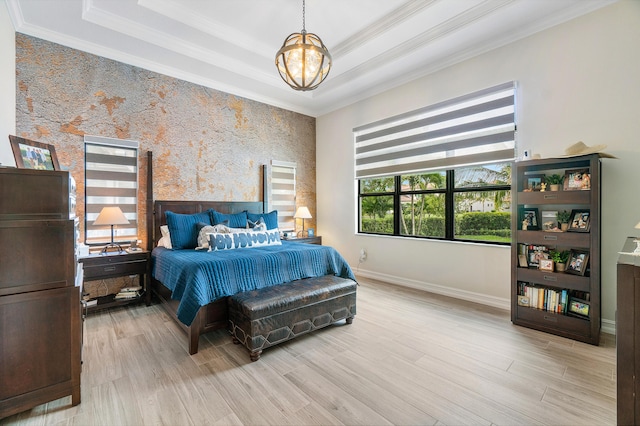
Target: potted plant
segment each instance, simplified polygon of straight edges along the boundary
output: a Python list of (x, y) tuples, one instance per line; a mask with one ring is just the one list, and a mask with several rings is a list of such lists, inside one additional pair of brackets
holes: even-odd
[(549, 251), (550, 259), (554, 261), (555, 267), (557, 272), (564, 272), (566, 268), (566, 264), (569, 258), (570, 254), (570, 250), (560, 250), (562, 251), (554, 250)]
[(564, 176), (559, 174), (550, 174), (552, 175), (545, 176), (545, 182), (549, 185), (550, 189), (550, 191), (559, 191), (560, 187), (560, 186), (563, 182), (564, 178)]
[(565, 211), (559, 211), (557, 217), (558, 222), (560, 223), (560, 227), (562, 231), (566, 231), (568, 230), (571, 214), (569, 211), (563, 210)]

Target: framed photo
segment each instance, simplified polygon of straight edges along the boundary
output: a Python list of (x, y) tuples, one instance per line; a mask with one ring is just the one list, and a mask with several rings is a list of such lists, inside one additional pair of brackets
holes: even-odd
[(309, 228), (307, 229), (308, 237), (314, 237), (315, 235), (314, 228)]
[(518, 295), (518, 302), (517, 302), (519, 306), (524, 306), (529, 307), (530, 305), (530, 301), (528, 296), (520, 295)]
[(526, 175), (525, 178), (526, 187), (524, 189), (528, 191), (541, 191), (542, 185), (545, 181), (545, 174), (536, 174), (534, 175)]
[(522, 211), (521, 221), (522, 225), (523, 230), (526, 223), (526, 230), (539, 230), (538, 219), (538, 208), (524, 208)]
[(60, 168), (54, 146), (11, 135), (9, 137), (17, 168), (47, 170), (60, 170)]
[(542, 231), (558, 231), (558, 211), (542, 211), (541, 215)]
[(590, 181), (590, 176), (589, 169), (574, 169), (572, 170), (567, 170), (565, 173), (563, 188), (565, 191), (570, 190), (591, 190)]
[(574, 298), (573, 296), (569, 298), (568, 312), (574, 315), (585, 318), (589, 316), (590, 306), (589, 302), (581, 299)]
[(587, 268), (589, 257), (589, 252), (586, 251), (571, 249), (565, 272), (577, 275), (583, 276)]
[(545, 271), (553, 272), (554, 268), (554, 264), (553, 260), (549, 259), (540, 259), (539, 262), (539, 269)]
[(590, 226), (590, 210), (586, 209), (587, 210), (572, 210), (568, 231), (577, 232), (589, 232)]
[(531, 268), (539, 268), (540, 260), (549, 259), (548, 252), (546, 252), (544, 247), (540, 247), (539, 249), (530, 251), (528, 257), (528, 266)]
[(525, 268), (526, 268), (530, 265), (528, 265), (527, 257), (525, 254), (521, 254), (519, 255), (518, 256), (519, 266)]

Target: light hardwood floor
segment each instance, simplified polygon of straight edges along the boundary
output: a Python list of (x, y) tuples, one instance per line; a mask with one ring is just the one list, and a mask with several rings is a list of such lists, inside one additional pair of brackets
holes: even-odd
[(217, 332), (201, 337), (199, 354), (188, 356), (186, 337), (157, 305), (122, 308), (90, 315), (85, 322), (81, 405), (71, 408), (69, 396), (0, 421), (4, 424), (33, 425), (57, 424), (100, 425), (217, 425), (236, 424), (257, 425), (348, 424), (379, 425), (390, 424), (485, 425), (498, 424), (603, 425), (616, 423), (615, 336), (604, 335), (598, 347), (512, 325), (507, 311), (361, 279), (358, 290), (357, 315), (352, 325), (339, 324), (266, 350), (258, 362), (250, 362), (246, 349), (232, 344), (227, 332)]

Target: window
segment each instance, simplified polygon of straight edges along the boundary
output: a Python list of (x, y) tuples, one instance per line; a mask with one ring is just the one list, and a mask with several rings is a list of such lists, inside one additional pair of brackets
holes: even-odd
[(137, 217), (138, 167), (137, 161), (138, 155), (138, 142), (93, 136), (85, 136), (85, 242), (89, 245), (97, 245), (106, 243), (111, 241), (111, 226), (98, 226), (92, 225), (104, 206), (118, 206), (129, 221), (129, 225), (117, 225), (114, 229), (114, 241), (127, 242), (137, 239)]
[(294, 216), (296, 208), (296, 163), (272, 160), (267, 173), (269, 181), (267, 198), (268, 202), (267, 211), (278, 210), (278, 226), (281, 231), (291, 231), (295, 230), (295, 221)]
[(359, 208), (360, 224), (358, 233), (405, 236), (468, 241), (490, 242), (500, 244), (509, 244), (511, 239), (510, 222), (510, 196), (511, 163), (503, 163), (419, 174), (359, 180)]
[(511, 162), (515, 156), (515, 84), (510, 82), (354, 129), (355, 149), (355, 174), (358, 181), (359, 227), (358, 232), (376, 234), (501, 243), (510, 243), (510, 200)]

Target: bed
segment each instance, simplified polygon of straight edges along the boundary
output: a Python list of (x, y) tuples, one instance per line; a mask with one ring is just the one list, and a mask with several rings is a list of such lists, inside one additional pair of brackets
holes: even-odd
[[(228, 328), (227, 298), (237, 292), (247, 291), (286, 283), (305, 278), (326, 275), (333, 275), (355, 280), (353, 273), (345, 259), (334, 249), (330, 247), (285, 241), (280, 245), (274, 244), (261, 247), (214, 251), (188, 249), (172, 250), (156, 246), (162, 234), (160, 227), (167, 224), (167, 212), (183, 215), (194, 215), (212, 210), (224, 214), (232, 214), (246, 211), (257, 214), (264, 213), (263, 202), (188, 201), (182, 200), (153, 200), (147, 199), (147, 217), (149, 248), (152, 252), (151, 259), (151, 290), (157, 297), (167, 312), (187, 334), (189, 354), (197, 354), (200, 335), (210, 331)], [(153, 178), (148, 175), (149, 185)]]

